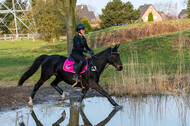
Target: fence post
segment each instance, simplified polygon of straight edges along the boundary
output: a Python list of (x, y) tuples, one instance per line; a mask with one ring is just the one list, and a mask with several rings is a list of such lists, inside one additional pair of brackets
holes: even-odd
[(29, 40), (29, 32), (27, 36), (28, 38)]
[(14, 37), (12, 37), (12, 42), (14, 45)]
[(33, 35), (33, 42), (35, 42), (35, 37)]

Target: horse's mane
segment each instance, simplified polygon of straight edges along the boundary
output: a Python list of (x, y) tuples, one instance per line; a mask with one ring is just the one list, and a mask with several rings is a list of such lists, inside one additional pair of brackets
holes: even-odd
[(95, 62), (99, 62), (100, 59), (98, 58), (101, 56), (103, 56), (105, 59), (108, 53), (106, 53), (110, 50), (111, 52), (111, 47), (108, 48), (100, 52), (95, 55), (93, 55), (95, 56), (90, 58), (89, 57), (88, 62), (91, 62), (94, 58), (95, 57), (94, 63)]
[(100, 52), (95, 55), (97, 57), (103, 54), (105, 54), (105, 52), (108, 52), (106, 51), (111, 50), (111, 47), (108, 48)]

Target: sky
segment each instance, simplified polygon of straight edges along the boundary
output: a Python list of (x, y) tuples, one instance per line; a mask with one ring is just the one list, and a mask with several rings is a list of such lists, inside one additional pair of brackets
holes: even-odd
[[(138, 9), (139, 6), (146, 4), (151, 4), (155, 5), (157, 3), (161, 3), (159, 2), (166, 3), (170, 3), (174, 5), (176, 5), (177, 2), (177, 9), (175, 9), (176, 13), (178, 14), (182, 9), (186, 9), (187, 5), (186, 7), (186, 4), (184, 4), (184, 1), (188, 1), (186, 0), (122, 0), (122, 2), (126, 2), (125, 3), (129, 1), (129, 3), (130, 1), (132, 5), (133, 3), (134, 8), (137, 9)], [(106, 4), (111, 1), (113, 0), (77, 0), (77, 5), (85, 4), (86, 5), (90, 5), (90, 7), (95, 13), (95, 15), (98, 15), (102, 13), (101, 9), (102, 10), (104, 7), (105, 9)], [(155, 8), (157, 9), (156, 6)]]

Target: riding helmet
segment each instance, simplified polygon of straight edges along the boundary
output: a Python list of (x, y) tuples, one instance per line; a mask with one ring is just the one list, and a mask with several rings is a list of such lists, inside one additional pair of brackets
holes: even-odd
[(79, 24), (76, 26), (76, 30), (78, 33), (78, 30), (84, 29), (85, 31), (85, 26), (83, 24)]

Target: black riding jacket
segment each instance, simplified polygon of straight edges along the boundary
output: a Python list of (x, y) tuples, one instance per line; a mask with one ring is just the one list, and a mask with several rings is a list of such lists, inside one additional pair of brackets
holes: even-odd
[[(83, 35), (82, 37), (78, 34), (74, 37), (73, 42), (73, 48), (72, 53), (77, 53), (81, 55), (83, 55), (83, 52), (91, 51), (91, 50), (88, 46), (86, 40), (86, 39)], [(84, 49), (85, 47), (86, 49), (87, 50)]]

